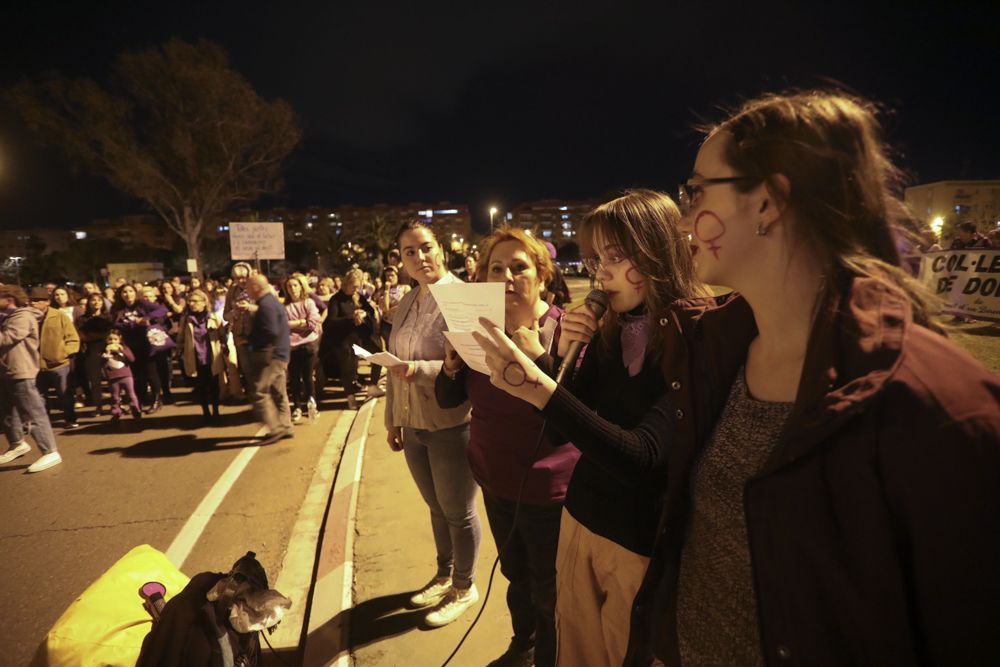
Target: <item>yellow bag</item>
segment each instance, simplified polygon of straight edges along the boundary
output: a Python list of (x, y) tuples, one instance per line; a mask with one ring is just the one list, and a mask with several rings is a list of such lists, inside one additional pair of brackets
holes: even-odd
[(141, 545), (131, 550), (85, 590), (83, 594), (72, 603), (47, 634), (31, 663), (32, 667), (135, 667), (143, 640), (152, 627), (152, 621), (138, 592), (142, 584), (157, 580), (167, 588), (166, 601), (181, 591), (189, 581), (162, 553), (148, 545)]

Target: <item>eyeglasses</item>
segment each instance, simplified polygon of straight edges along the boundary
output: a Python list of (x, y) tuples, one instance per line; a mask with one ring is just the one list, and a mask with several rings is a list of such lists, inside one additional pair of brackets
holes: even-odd
[(583, 258), (582, 262), (591, 276), (595, 275), (602, 269), (608, 269), (612, 266), (615, 266), (625, 261), (628, 258), (615, 254), (611, 254), (604, 261), (597, 257), (591, 257)]
[(678, 185), (678, 204), (682, 215), (688, 215), (700, 197), (705, 186), (717, 184), (736, 183), (750, 183), (759, 180), (752, 177), (742, 176), (736, 176), (732, 177), (708, 178), (692, 178)]

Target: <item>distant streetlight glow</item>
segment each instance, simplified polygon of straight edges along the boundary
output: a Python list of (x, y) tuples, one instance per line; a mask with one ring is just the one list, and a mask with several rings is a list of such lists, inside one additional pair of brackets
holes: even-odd
[(940, 236), (944, 223), (943, 217), (939, 216), (935, 217), (931, 223), (931, 227), (936, 236)]
[(494, 218), (498, 210), (496, 206), (491, 206), (489, 210), (490, 218), (490, 231), (492, 235), (494, 224)]
[(10, 256), (9, 259), (11, 261), (15, 264), (16, 274), (16, 281), (18, 285), (21, 285), (20, 272), (21, 261), (25, 258), (21, 256)]

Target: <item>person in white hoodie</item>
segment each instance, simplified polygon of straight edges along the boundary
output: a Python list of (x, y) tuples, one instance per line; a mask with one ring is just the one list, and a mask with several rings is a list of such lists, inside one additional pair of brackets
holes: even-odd
[(39, 372), (39, 323), (42, 313), (31, 307), (27, 296), (21, 288), (16, 286), (0, 286), (0, 312), (5, 316), (0, 324), (0, 421), (9, 445), (8, 451), (0, 456), (0, 464), (6, 464), (30, 452), (32, 447), (24, 440), (22, 414), (33, 422), (32, 434), (42, 456), (28, 467), (27, 473), (41, 472), (62, 462), (43, 400), (36, 387), (36, 378)]

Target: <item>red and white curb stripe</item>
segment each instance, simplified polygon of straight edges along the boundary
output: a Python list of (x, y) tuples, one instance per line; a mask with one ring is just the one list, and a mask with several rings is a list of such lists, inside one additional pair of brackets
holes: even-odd
[(329, 506), (326, 514), (318, 558), (315, 585), (312, 593), (303, 663), (305, 667), (324, 666), (348, 667), (351, 663), (346, 612), (353, 606), (353, 564), (356, 512), (364, 451), (369, 427), (377, 400), (368, 400), (360, 409), (347, 437)]

